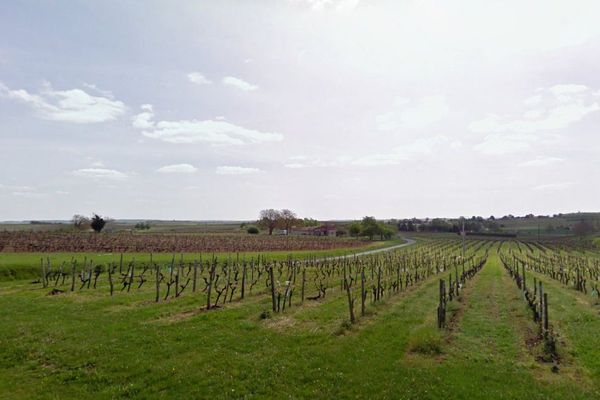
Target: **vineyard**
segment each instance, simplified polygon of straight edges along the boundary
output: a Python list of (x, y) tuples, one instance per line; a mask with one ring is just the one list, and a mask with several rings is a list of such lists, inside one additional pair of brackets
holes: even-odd
[(57, 232), (29, 232), (23, 231), (13, 232), (5, 231), (0, 233), (0, 252), (105, 252), (109, 253), (132, 252), (160, 253), (221, 252), (254, 252), (310, 250), (316, 251), (365, 246), (365, 242), (360, 240), (324, 237), (302, 236), (269, 236), (263, 235), (251, 236), (214, 234), (216, 235), (186, 234), (136, 234), (130, 233), (108, 234), (101, 234), (78, 232), (71, 233)]
[[(269, 252), (259, 255), (175, 255), (159, 258), (151, 254), (139, 261), (118, 254), (102, 262), (78, 255), (59, 263), (43, 256), (36, 262), (36, 279), (0, 282), (0, 304), (5, 311), (0, 318), (0, 390), (12, 398), (155, 397), (230, 398), (515, 398), (600, 398), (600, 296), (599, 292), (600, 254), (578, 248), (570, 243), (482, 239), (437, 238), (423, 237), (414, 244), (402, 248), (357, 256), (273, 258)], [(59, 246), (54, 236), (42, 245)], [(184, 244), (191, 247), (194, 238), (185, 236)]]

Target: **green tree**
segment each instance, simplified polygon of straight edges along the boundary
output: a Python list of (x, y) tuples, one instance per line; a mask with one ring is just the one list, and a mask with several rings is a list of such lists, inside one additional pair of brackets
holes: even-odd
[(90, 224), (93, 230), (97, 233), (99, 233), (104, 227), (106, 223), (106, 220), (97, 214), (94, 214), (91, 220)]
[(370, 240), (372, 240), (374, 236), (380, 234), (380, 225), (374, 217), (369, 216), (365, 216), (361, 222), (362, 229), (361, 230), (362, 235), (369, 237)]
[(379, 233), (381, 240), (385, 240), (384, 239), (388, 240), (392, 238), (394, 236), (395, 232), (392, 228), (384, 224), (379, 224)]
[(356, 222), (354, 222), (348, 227), (348, 231), (351, 236), (358, 237), (361, 233), (362, 228), (360, 223)]

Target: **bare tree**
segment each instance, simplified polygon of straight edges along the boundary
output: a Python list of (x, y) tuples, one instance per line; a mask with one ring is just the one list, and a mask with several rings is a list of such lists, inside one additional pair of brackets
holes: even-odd
[(591, 223), (582, 219), (582, 220), (574, 224), (570, 227), (570, 229), (575, 235), (582, 236), (592, 233), (594, 231), (593, 226)]
[(86, 217), (82, 215), (76, 214), (72, 217), (72, 222), (73, 226), (77, 229), (83, 229), (90, 226), (90, 220)]
[(297, 215), (293, 212), (292, 211), (287, 209), (284, 209), (280, 211), (281, 226), (286, 230), (286, 234), (290, 234), (289, 233), (292, 227), (298, 220)]
[(280, 225), (281, 221), (281, 212), (277, 210), (273, 209), (265, 209), (260, 212), (260, 218), (258, 222), (264, 228), (268, 229), (269, 235), (272, 235), (273, 230)]

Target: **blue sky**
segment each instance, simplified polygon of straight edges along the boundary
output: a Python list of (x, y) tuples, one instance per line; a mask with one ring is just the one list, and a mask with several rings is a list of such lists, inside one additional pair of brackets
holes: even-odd
[(208, 219), (253, 219), (261, 208), (291, 208), (303, 216), (322, 218), (444, 216), (598, 211), (600, 142), (600, 25), (596, 20), (600, 7), (596, 1), (483, 2), (462, 0), (452, 5), (439, 1), (284, 0), (243, 2), (226, 0), (199, 2), (118, 1), (112, 2), (5, 2), (0, 7), (0, 115), (0, 219), (57, 219), (96, 212), (119, 218)]

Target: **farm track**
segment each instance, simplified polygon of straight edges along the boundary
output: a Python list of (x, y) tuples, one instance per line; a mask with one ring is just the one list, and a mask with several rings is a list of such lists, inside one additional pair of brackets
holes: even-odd
[(403, 238), (407, 242), (401, 244), (370, 250), (363, 251), (352, 254), (347, 254), (347, 255), (327, 257), (322, 258), (315, 260), (318, 262), (322, 261), (335, 260), (343, 259), (375, 254), (394, 250), (412, 245), (416, 243), (416, 240), (409, 238)]

